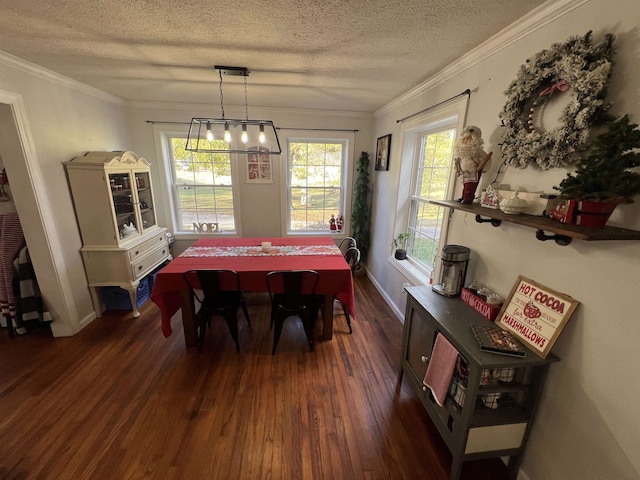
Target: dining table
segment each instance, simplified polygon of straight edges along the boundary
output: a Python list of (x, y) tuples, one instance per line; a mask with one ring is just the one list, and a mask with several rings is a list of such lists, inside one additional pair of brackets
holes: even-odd
[(270, 271), (285, 270), (314, 270), (318, 272), (316, 294), (324, 296), (323, 321), (323, 339), (330, 340), (333, 334), (333, 304), (335, 298), (343, 303), (351, 317), (355, 316), (355, 303), (353, 277), (351, 269), (331, 236), (302, 236), (298, 237), (247, 237), (201, 238), (172, 260), (156, 274), (151, 293), (151, 299), (160, 309), (163, 335), (167, 337), (173, 333), (172, 323), (180, 310), (186, 347), (192, 347), (197, 345), (197, 334), (194, 319), (194, 303), (183, 274), (189, 270), (208, 269), (232, 270), (238, 273), (241, 290), (248, 292), (268, 292), (266, 276)]

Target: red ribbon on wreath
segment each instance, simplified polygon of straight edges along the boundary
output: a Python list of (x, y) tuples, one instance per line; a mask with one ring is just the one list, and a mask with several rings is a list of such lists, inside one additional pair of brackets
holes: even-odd
[(540, 92), (539, 97), (543, 97), (544, 96), (553, 94), (553, 92), (557, 90), (561, 92), (566, 92), (569, 88), (565, 80), (560, 80), (558, 81), (547, 88)]

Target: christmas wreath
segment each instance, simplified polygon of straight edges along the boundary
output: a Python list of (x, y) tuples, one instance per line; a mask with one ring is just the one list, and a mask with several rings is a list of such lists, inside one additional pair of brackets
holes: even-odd
[[(520, 67), (518, 75), (505, 92), (508, 98), (500, 116), (506, 128), (502, 148), (505, 164), (523, 169), (533, 162), (545, 170), (554, 167), (566, 167), (579, 161), (582, 153), (588, 148), (590, 126), (604, 118), (609, 106), (605, 101), (606, 91), (611, 74), (614, 36), (608, 33), (602, 42), (593, 45), (590, 30), (585, 36), (571, 38), (563, 44), (554, 44), (548, 49), (542, 50), (529, 59)], [(548, 131), (539, 131), (534, 124), (534, 109), (557, 92), (570, 90), (575, 96), (564, 109), (559, 119), (559, 126)]]

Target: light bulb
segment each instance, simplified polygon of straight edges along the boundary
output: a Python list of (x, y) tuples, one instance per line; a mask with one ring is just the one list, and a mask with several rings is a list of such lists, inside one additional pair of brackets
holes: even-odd
[(225, 123), (225, 127), (224, 140), (228, 143), (232, 142), (231, 141), (231, 136), (228, 123)]
[(242, 127), (241, 141), (246, 144), (248, 141), (247, 127), (246, 124), (243, 124)]
[(261, 123), (259, 127), (260, 129), (259, 138), (259, 142), (262, 143), (264, 143), (266, 139), (264, 129), (264, 125), (262, 124)]
[(211, 128), (211, 123), (209, 122), (207, 122), (207, 132), (206, 137), (209, 142), (212, 142), (214, 138)]

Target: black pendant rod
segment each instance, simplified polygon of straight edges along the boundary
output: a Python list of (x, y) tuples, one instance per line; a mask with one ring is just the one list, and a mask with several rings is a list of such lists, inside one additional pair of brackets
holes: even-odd
[[(285, 130), (318, 131), (323, 131), (346, 132), (352, 132), (356, 133), (360, 131), (357, 129), (343, 129), (321, 128), (302, 128), (276, 127), (277, 130)], [(190, 122), (168, 121), (162, 121), (146, 120), (146, 123), (155, 124), (165, 124), (186, 125), (190, 125)]]
[(277, 130), (287, 130), (310, 131), (322, 131), (345, 132), (359, 132), (359, 130), (357, 129), (345, 129), (323, 128), (305, 128), (285, 127), (276, 127)]
[(457, 98), (461, 96), (468, 95), (470, 98), (471, 90), (466, 88), (466, 90), (457, 95), (456, 95), (429, 107), (401, 119), (397, 120), (397, 124), (398, 123), (402, 122), (408, 119), (423, 113), (427, 111)]
[(191, 123), (192, 122), (188, 122), (168, 121), (162, 121), (146, 120), (146, 123), (155, 124), (165, 124), (186, 125), (190, 125)]

